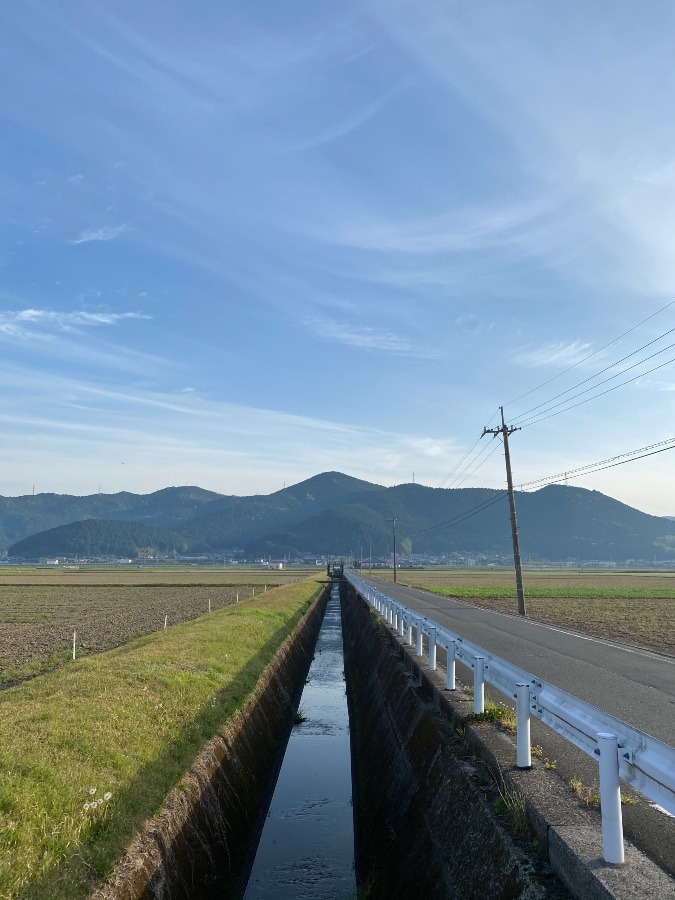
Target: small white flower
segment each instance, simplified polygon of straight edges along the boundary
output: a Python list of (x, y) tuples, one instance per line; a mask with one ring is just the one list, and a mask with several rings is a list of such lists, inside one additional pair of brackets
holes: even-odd
[(105, 793), (103, 799), (106, 801), (110, 800), (112, 796), (112, 793), (109, 791)]
[(89, 802), (85, 802), (83, 807), (85, 811), (90, 809), (90, 804)]
[(89, 789), (89, 792), (90, 796), (94, 796), (96, 793), (97, 788), (93, 787)]

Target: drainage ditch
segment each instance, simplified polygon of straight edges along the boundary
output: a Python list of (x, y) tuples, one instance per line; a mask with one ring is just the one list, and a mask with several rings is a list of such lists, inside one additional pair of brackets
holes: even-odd
[[(204, 750), (180, 791), (173, 791), (161, 816), (148, 827), (106, 888), (94, 895), (97, 900), (264, 900), (366, 897), (370, 900), (385, 898), (481, 898), (533, 900), (568, 896), (554, 877), (503, 824), (495, 812), (494, 785), (436, 705), (432, 691), (346, 581), (320, 598), (265, 672), (245, 710)], [(298, 709), (305, 721), (293, 723), (293, 712)]]
[(265, 823), (244, 900), (270, 900), (344, 898), (353, 895), (355, 888), (353, 817), (349, 725), (344, 676), (344, 663), (339, 588), (336, 584), (332, 590), (316, 645), (313, 659)]

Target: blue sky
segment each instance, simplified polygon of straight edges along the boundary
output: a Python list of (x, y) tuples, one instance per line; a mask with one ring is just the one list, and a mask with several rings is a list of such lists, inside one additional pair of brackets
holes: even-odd
[[(266, 493), (330, 468), (389, 485), (413, 480), (437, 487), (504, 404), (508, 422), (589, 377), (586, 388), (657, 351), (661, 354), (605, 386), (636, 377), (622, 388), (523, 428), (512, 439), (514, 479), (521, 484), (675, 436), (675, 364), (646, 371), (670, 360), (675, 296), (675, 70), (672, 64), (675, 9), (671, 3), (632, 4), (425, 0), (242, 2), (20, 2), (2, 9), (0, 339), (2, 346), (2, 494), (146, 491), (186, 483), (232, 494)], [(675, 451), (571, 481), (602, 491), (649, 512), (675, 515)], [(461, 468), (446, 484), (504, 486), (503, 459), (495, 441), (465, 474)], [(601, 376), (597, 373), (654, 339), (655, 345)], [(603, 346), (663, 308), (619, 342)]]

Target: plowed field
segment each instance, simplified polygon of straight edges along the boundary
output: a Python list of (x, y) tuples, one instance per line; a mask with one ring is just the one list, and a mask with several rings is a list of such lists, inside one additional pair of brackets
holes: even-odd
[[(187, 578), (175, 573), (172, 585), (170, 575), (160, 577), (128, 573), (106, 577), (106, 573), (97, 573), (94, 577), (82, 575), (63, 577), (57, 575), (43, 576), (27, 573), (23, 576), (13, 575), (0, 579), (0, 685), (53, 668), (72, 658), (73, 631), (77, 632), (77, 656), (103, 651), (163, 628), (165, 617), (170, 626), (208, 613), (210, 599), (212, 611), (235, 602), (238, 594), (241, 601), (266, 590), (261, 578), (257, 584), (219, 584), (213, 572), (200, 579), (196, 572)], [(267, 588), (275, 586), (271, 579)]]

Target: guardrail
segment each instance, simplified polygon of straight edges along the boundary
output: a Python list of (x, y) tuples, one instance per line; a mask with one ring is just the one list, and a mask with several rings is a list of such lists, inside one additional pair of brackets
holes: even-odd
[(350, 571), (344, 576), (360, 594), (411, 647), (415, 631), (416, 656), (423, 657), (425, 634), (427, 638), (428, 668), (436, 671), (437, 646), (443, 647), (447, 654), (446, 689), (455, 690), (455, 665), (457, 660), (473, 671), (473, 709), (476, 714), (484, 713), (484, 687), (485, 681), (516, 701), (516, 765), (522, 769), (531, 768), (530, 717), (534, 716), (590, 756), (598, 758), (604, 858), (607, 863), (624, 863), (624, 851), (620, 785), (620, 778), (671, 815), (675, 816), (675, 749), (504, 660), (422, 616), (380, 591), (368, 585)]

